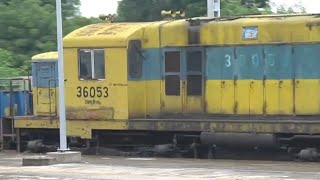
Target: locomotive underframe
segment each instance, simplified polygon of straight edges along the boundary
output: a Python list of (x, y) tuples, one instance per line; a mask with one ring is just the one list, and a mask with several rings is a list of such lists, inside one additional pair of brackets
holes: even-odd
[[(145, 147), (158, 146), (155, 151), (171, 152), (170, 147), (178, 147), (183, 150), (192, 149), (198, 149), (194, 147), (205, 147), (208, 157), (212, 157), (212, 147), (217, 147), (221, 146), (229, 148), (240, 149), (264, 149), (281, 149), (302, 157), (308, 159), (315, 159), (320, 157), (316, 152), (320, 147), (320, 122), (317, 117), (312, 116), (298, 117), (256, 117), (232, 116), (228, 118), (215, 116), (214, 118), (200, 119), (198, 116), (191, 119), (187, 117), (183, 118), (161, 119), (142, 119), (120, 120), (102, 120), (98, 121), (86, 120), (67, 120), (67, 133), (69, 141), (76, 140), (76, 144), (82, 144), (81, 147), (88, 146), (92, 141), (94, 146), (115, 147)], [(33, 137), (27, 140), (39, 139), (43, 138), (45, 143), (58, 144), (59, 140), (59, 121), (57, 117), (19, 117), (14, 120), (14, 125), (19, 133), (17, 140), (21, 142), (20, 138), (27, 137)], [(99, 143), (95, 142), (98, 138)]]
[[(120, 120), (68, 120), (68, 135), (73, 136), (80, 137), (84, 139), (88, 139), (92, 138), (92, 130), (132, 130), (155, 131), (170, 131), (193, 132), (223, 132), (246, 133), (273, 133), (296, 134), (306, 134), (310, 135), (319, 134), (320, 130), (320, 118), (314, 117), (315, 116), (295, 117), (269, 117), (265, 116), (261, 117), (240, 117), (232, 116), (230, 117), (216, 117), (213, 119), (188, 118), (160, 119), (142, 119)], [(15, 128), (28, 129), (40, 128), (41, 129), (55, 129), (59, 128), (59, 121), (57, 117), (18, 117), (14, 121)]]

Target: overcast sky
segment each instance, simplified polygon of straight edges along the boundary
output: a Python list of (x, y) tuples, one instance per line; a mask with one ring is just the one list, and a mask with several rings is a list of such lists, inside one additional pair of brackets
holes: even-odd
[[(80, 9), (83, 16), (89, 17), (94, 16), (92, 17), (97, 17), (101, 14), (110, 14), (116, 13), (117, 8), (118, 0), (81, 0), (81, 9)], [(278, 5), (282, 4), (287, 6), (291, 6), (300, 2), (302, 3), (305, 8), (306, 8), (308, 13), (320, 13), (320, 0), (271, 0), (271, 2), (276, 3), (274, 4)]]

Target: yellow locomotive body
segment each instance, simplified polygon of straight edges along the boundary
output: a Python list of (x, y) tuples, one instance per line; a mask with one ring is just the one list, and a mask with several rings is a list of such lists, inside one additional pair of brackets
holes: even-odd
[[(283, 15), (281, 16), (251, 16), (213, 19), (199, 18), (183, 20), (135, 23), (102, 23), (87, 26), (74, 31), (64, 38), (64, 54), (67, 132), (68, 136), (80, 137), (84, 139), (91, 139), (93, 130), (115, 130), (185, 132), (219, 132), (242, 133), (283, 134), (320, 134), (320, 109), (319, 80), (320, 30), (319, 25), (320, 19), (318, 15)], [(58, 115), (41, 116), (37, 114), (31, 117), (16, 117), (15, 128), (24, 129), (57, 129), (59, 124)], [(35, 106), (35, 111), (45, 107)]]

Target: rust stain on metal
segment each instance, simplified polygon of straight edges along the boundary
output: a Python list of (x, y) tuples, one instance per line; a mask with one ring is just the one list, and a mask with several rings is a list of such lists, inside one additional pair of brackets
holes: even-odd
[(122, 24), (116, 24), (114, 25), (104, 29), (98, 33), (96, 34), (99, 35), (115, 35), (127, 30), (130, 28), (128, 25)]
[(80, 31), (76, 33), (76, 36), (86, 36), (103, 35), (117, 35), (125, 32), (133, 28), (135, 28), (139, 27), (139, 25), (131, 24), (93, 24), (95, 25), (90, 25), (79, 30)]
[(320, 27), (320, 21), (314, 21), (306, 23), (306, 26), (310, 29), (313, 27)]
[(220, 121), (194, 121), (172, 120), (168, 121), (156, 120), (129, 120), (129, 130), (156, 130), (179, 131), (206, 131), (229, 132), (244, 132), (267, 133), (316, 133), (320, 132), (320, 122), (308, 123), (298, 122), (300, 123), (288, 122), (264, 122), (260, 123), (256, 122), (242, 122)]
[(86, 27), (79, 31), (76, 35), (79, 36), (90, 36), (95, 35), (97, 31), (101, 30), (102, 26), (101, 24), (93, 24), (95, 25), (91, 25)]
[(114, 117), (114, 109), (110, 107), (103, 107), (99, 109), (95, 109), (77, 108), (67, 108), (66, 113), (66, 118), (69, 120), (102, 120), (113, 119)]

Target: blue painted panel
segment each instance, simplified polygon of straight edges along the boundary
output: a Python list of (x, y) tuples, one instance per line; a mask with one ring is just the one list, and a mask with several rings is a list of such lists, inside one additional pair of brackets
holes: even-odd
[(50, 62), (41, 62), (33, 63), (32, 69), (33, 68), (32, 72), (33, 80), (33, 86), (36, 87), (46, 88), (49, 87), (49, 80), (51, 80), (50, 83), (50, 87), (57, 87), (58, 85), (58, 81), (54, 81), (53, 79), (58, 79), (58, 66), (57, 61), (54, 61)]
[(298, 79), (319, 79), (320, 77), (320, 46), (318, 45), (295, 45), (294, 47), (294, 51), (295, 71), (295, 77)]
[(235, 60), (234, 52), (234, 48), (223, 48), (221, 54), (222, 66), (222, 79), (229, 80), (235, 79), (234, 78)]
[(232, 47), (215, 47), (211, 48), (207, 48), (207, 75), (209, 79), (217, 79), (232, 80), (234, 77), (235, 60), (234, 55), (234, 48)]
[(219, 51), (219, 48), (211, 47), (206, 49), (206, 58), (207, 58), (206, 62), (206, 66), (207, 78), (209, 79), (213, 79), (217, 80), (221, 79), (222, 75), (222, 69), (221, 71), (222, 62), (220, 59), (224, 57), (220, 57), (217, 55)]
[(262, 80), (264, 75), (264, 60), (262, 55), (263, 53), (263, 47), (259, 46), (247, 46), (245, 47), (238, 47), (236, 48), (238, 68), (237, 69), (237, 74), (239, 79), (251, 79)]
[(264, 47), (265, 55), (265, 66), (266, 78), (269, 79), (292, 79), (293, 77), (293, 62), (294, 62), (292, 58), (292, 46), (290, 45), (275, 45), (271, 46), (266, 46)]
[(162, 63), (161, 59), (162, 53), (161, 55), (161, 50), (157, 48), (152, 48), (148, 49), (144, 49), (143, 52), (144, 59), (143, 57), (142, 72), (143, 70), (141, 78), (131, 78), (128, 74), (128, 80), (133, 81), (153, 80), (160, 80), (162, 76), (161, 77), (162, 73), (161, 69)]
[[(210, 47), (206, 49), (206, 68), (207, 78), (216, 80), (221, 79), (230, 80), (234, 78), (234, 75), (238, 75), (238, 79), (263, 79), (264, 72), (268, 79), (290, 79), (294, 78), (305, 79), (311, 79), (320, 78), (320, 71), (318, 67), (320, 67), (320, 45), (295, 45), (293, 48), (293, 52), (291, 45), (268, 45), (266, 46), (249, 46), (227, 47)], [(145, 57), (143, 64), (143, 74), (141, 79), (128, 79), (131, 80), (161, 80), (163, 73), (163, 52), (166, 50), (181, 50), (181, 59), (184, 59), (186, 50), (177, 48), (176, 49), (172, 48), (161, 50), (157, 48), (153, 48), (151, 49), (145, 49), (143, 53)], [(185, 68), (185, 64), (182, 60), (181, 64), (181, 68)], [(186, 75), (181, 70), (182, 78)], [(229, 54), (231, 64), (228, 68), (229, 63)], [(263, 47), (264, 49), (265, 57), (263, 57)], [(234, 54), (234, 47), (236, 50), (236, 54)]]
[[(17, 109), (15, 110), (17, 110), (16, 114), (13, 115), (17, 116), (25, 116), (30, 114), (31, 113), (30, 110), (31, 105), (30, 102), (31, 97), (29, 92), (18, 91), (14, 91), (15, 92), (12, 92), (13, 99), (12, 97), (13, 103), (13, 105), (16, 105)], [(5, 116), (5, 110), (6, 108), (10, 108), (10, 92), (8, 91), (0, 91), (0, 118), (6, 117)]]
[(149, 49), (144, 51), (145, 58), (143, 65), (143, 73), (142, 80), (157, 80), (161, 79), (161, 64), (162, 62), (160, 58), (161, 57), (161, 53), (160, 49)]

